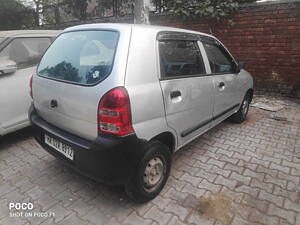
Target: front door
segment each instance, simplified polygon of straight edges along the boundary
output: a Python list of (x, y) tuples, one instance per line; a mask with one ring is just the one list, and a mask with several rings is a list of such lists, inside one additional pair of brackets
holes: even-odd
[(204, 48), (207, 55), (208, 63), (210, 66), (211, 74), (213, 78), (214, 88), (214, 101), (213, 114), (214, 124), (218, 123), (223, 120), (234, 112), (238, 110), (240, 102), (240, 97), (237, 91), (237, 79), (236, 68), (237, 66), (234, 60), (230, 54), (223, 46), (220, 42), (212, 38), (203, 38), (203, 44)]
[(0, 129), (7, 133), (17, 129), (25, 126), (29, 124), (28, 117), (28, 111), (31, 101), (29, 93), (29, 80), (31, 75), (35, 72), (36, 64), (39, 62), (40, 58), (51, 42), (51, 38), (32, 38), (29, 37), (25, 38), (14, 38), (0, 53), (0, 62), (8, 59), (15, 62), (18, 68), (16, 72), (10, 74), (0, 75), (0, 97), (1, 101), (0, 114)]
[(182, 146), (189, 141), (207, 130), (211, 127), (213, 92), (213, 76), (206, 76), (206, 71), (201, 52), (204, 51), (203, 46), (199, 42), (191, 40), (159, 40), (159, 46), (161, 73), (161, 82), (160, 82), (163, 93), (167, 121), (168, 125), (176, 131), (178, 139), (178, 147)]

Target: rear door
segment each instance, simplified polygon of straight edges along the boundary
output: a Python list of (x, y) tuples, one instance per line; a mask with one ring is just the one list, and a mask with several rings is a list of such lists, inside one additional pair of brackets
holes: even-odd
[[(45, 54), (37, 70), (38, 74), (33, 80), (33, 86), (34, 106), (41, 117), (53, 125), (71, 133), (90, 140), (94, 140), (98, 136), (97, 121), (98, 104), (102, 96), (108, 91), (113, 88), (124, 84), (124, 76), (126, 64), (126, 60), (123, 55), (127, 55), (130, 36), (130, 32), (120, 32), (116, 30), (106, 29), (102, 30), (98, 29), (66, 32), (58, 37)], [(123, 46), (117, 52), (117, 45)]]
[(18, 68), (15, 73), (0, 76), (0, 96), (1, 100), (0, 115), (0, 122), (1, 126), (5, 131), (6, 133), (25, 126), (25, 125), (29, 125), (28, 116), (28, 111), (31, 101), (29, 94), (29, 78), (34, 73), (37, 64), (44, 53), (51, 43), (50, 37), (20, 37), (12, 40), (0, 53), (0, 60), (10, 60), (16, 63)]
[(206, 71), (201, 52), (204, 52), (202, 44), (192, 37), (187, 39), (188, 34), (184, 34), (182, 38), (176, 34), (176, 39), (172, 33), (170, 39), (165, 35), (159, 42), (159, 52), (160, 58), (161, 80), (160, 82), (163, 93), (167, 121), (168, 125), (176, 131), (178, 138), (178, 143), (179, 147), (205, 131), (209, 128), (212, 116), (213, 86), (213, 78), (210, 76), (206, 76)]
[(202, 41), (207, 57), (210, 68), (211, 76), (213, 77), (214, 89), (214, 101), (213, 114), (214, 124), (218, 123), (223, 120), (230, 115), (239, 108), (239, 99), (240, 97), (238, 93), (236, 68), (238, 67), (233, 58), (220, 42), (215, 39), (208, 37), (203, 37)]

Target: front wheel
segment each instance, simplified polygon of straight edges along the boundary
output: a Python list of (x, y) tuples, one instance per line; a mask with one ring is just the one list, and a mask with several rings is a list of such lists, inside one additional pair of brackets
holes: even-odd
[(232, 115), (230, 119), (231, 121), (236, 123), (240, 123), (244, 122), (247, 116), (249, 109), (250, 104), (250, 100), (249, 95), (246, 95), (244, 98), (239, 110), (234, 114)]
[(171, 165), (171, 153), (167, 146), (158, 141), (153, 141), (149, 143), (149, 144), (141, 161), (138, 166), (136, 171), (130, 182), (125, 186), (125, 190), (130, 198), (137, 202), (142, 203), (149, 201), (153, 199), (160, 193), (164, 186), (169, 176)]

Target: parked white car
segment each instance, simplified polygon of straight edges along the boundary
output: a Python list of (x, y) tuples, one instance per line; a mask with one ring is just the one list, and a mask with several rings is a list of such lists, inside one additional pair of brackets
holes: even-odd
[(30, 77), (34, 72), (41, 57), (49, 46), (60, 32), (58, 31), (52, 31), (40, 30), (36, 31), (30, 30), (21, 30), (17, 31), (0, 31), (0, 136), (10, 133), (30, 125), (27, 114), (31, 101), (28, 84)]

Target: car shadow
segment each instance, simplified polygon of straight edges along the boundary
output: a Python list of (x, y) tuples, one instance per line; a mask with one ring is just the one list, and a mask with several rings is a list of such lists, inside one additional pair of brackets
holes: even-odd
[[(79, 191), (75, 190), (76, 196), (82, 196), (85, 201), (92, 200), (93, 204), (98, 205), (108, 204), (106, 206), (118, 204), (120, 208), (125, 208), (130, 207), (136, 209), (148, 204), (140, 204), (133, 202), (126, 194), (124, 186), (111, 186), (94, 180), (90, 178), (80, 174), (58, 159), (53, 159), (55, 160), (51, 162), (56, 171), (62, 173), (55, 178), (54, 178), (58, 184), (62, 178), (63, 182), (68, 189), (72, 191), (75, 186), (79, 186), (81, 184), (83, 186)], [(205, 148), (201, 150), (201, 147), (209, 142), (213, 145), (213, 141), (210, 134), (216, 132), (220, 129), (229, 125), (227, 122), (223, 122), (208, 132), (208, 134), (200, 136), (193, 141), (182, 148), (178, 151), (174, 153), (173, 162), (174, 166), (178, 167), (171, 170), (170, 178), (168, 184), (173, 183), (166, 186), (174, 187), (180, 184), (176, 182), (179, 180), (174, 178), (177, 176), (175, 174), (177, 169), (181, 170), (183, 165), (183, 164), (188, 165), (188, 161), (192, 161), (191, 156), (195, 152), (202, 155), (206, 154), (207, 150)], [(169, 187), (166, 187), (166, 191)], [(162, 196), (164, 193), (162, 191)]]
[(8, 146), (25, 140), (31, 137), (32, 137), (34, 132), (32, 127), (27, 127), (15, 132), (7, 134), (8, 135), (0, 136), (0, 151), (4, 149)]

